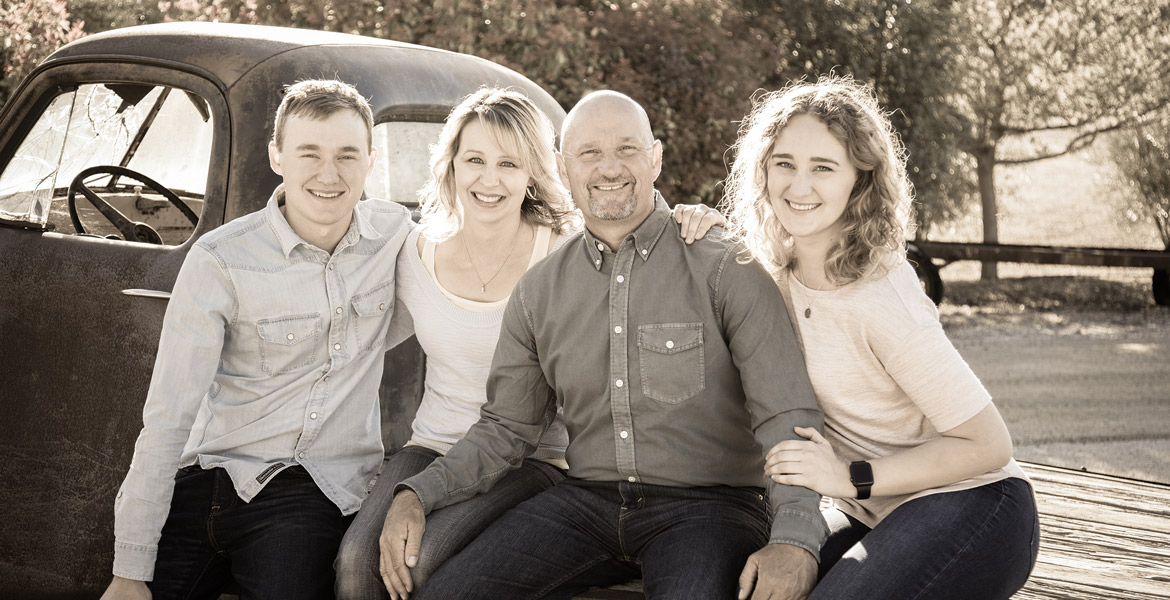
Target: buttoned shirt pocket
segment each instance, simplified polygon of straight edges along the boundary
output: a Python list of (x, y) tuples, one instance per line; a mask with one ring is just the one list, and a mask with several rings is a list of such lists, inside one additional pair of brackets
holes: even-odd
[(657, 401), (673, 404), (681, 403), (702, 391), (705, 385), (704, 370), (703, 323), (666, 323), (639, 325), (637, 338), (642, 389), (642, 394)]
[(365, 352), (380, 347), (384, 344), (388, 323), (393, 313), (394, 301), (394, 282), (391, 280), (351, 297), (351, 304), (354, 314), (352, 326), (357, 346), (359, 352)]
[(271, 375), (283, 373), (312, 364), (315, 360), (319, 345), (318, 338), (321, 332), (321, 318), (319, 313), (307, 314), (264, 319), (257, 322), (262, 370)]

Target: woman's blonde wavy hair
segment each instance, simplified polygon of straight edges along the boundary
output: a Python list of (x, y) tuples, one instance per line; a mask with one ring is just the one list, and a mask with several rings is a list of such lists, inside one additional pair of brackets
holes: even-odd
[(462, 219), (455, 188), (454, 159), (459, 149), (463, 128), (474, 119), (479, 119), (487, 135), (505, 152), (517, 158), (520, 168), (529, 174), (531, 181), (521, 206), (521, 217), (530, 224), (548, 226), (558, 235), (580, 228), (580, 214), (570, 202), (568, 192), (560, 182), (555, 159), (555, 130), (550, 120), (531, 100), (517, 91), (498, 88), (481, 88), (464, 99), (449, 115), (436, 144), (431, 146), (430, 164), (431, 178), (419, 192), (422, 234), (438, 243), (455, 235), (462, 227)]
[(906, 172), (904, 149), (886, 114), (881, 110), (871, 88), (844, 77), (827, 74), (814, 83), (799, 82), (784, 89), (761, 95), (741, 126), (739, 139), (733, 149), (736, 153), (725, 191), (724, 210), (728, 215), (729, 229), (774, 276), (795, 265), (791, 236), (779, 222), (767, 194), (768, 161), (779, 134), (794, 116), (807, 114), (819, 119), (845, 148), (859, 174), (841, 219), (841, 236), (829, 251), (825, 267), (826, 276), (838, 286), (872, 275), (883, 274), (905, 256), (905, 239), (910, 229), (911, 187)]

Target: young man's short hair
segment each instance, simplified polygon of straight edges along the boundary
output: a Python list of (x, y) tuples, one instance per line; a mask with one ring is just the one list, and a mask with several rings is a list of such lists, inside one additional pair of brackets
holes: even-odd
[(324, 120), (340, 110), (352, 110), (362, 118), (366, 125), (368, 142), (372, 145), (373, 116), (369, 103), (352, 85), (336, 80), (304, 80), (286, 87), (283, 99), (276, 112), (273, 140), (278, 149), (282, 145), (285, 126), (289, 117), (298, 116), (316, 120)]

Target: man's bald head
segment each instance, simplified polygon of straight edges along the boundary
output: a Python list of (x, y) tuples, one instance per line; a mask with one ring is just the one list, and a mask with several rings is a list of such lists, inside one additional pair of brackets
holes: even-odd
[(635, 135), (645, 144), (650, 144), (654, 139), (648, 115), (641, 105), (625, 94), (608, 90), (603, 90), (590, 93), (581, 99), (569, 112), (562, 124), (561, 137), (561, 151), (572, 148), (571, 142), (577, 138), (581, 127), (588, 127), (595, 117), (601, 115), (625, 117), (632, 128), (631, 135)]
[(645, 110), (628, 96), (613, 91), (601, 91), (588, 94), (569, 112), (562, 126), (561, 151), (558, 164), (563, 182), (570, 191), (585, 220), (586, 228), (613, 248), (654, 210), (655, 200), (654, 183), (661, 170), (661, 144), (655, 139)]

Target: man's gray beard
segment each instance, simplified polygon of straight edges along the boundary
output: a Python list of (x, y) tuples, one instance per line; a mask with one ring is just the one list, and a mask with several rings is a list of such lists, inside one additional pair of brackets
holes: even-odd
[(589, 200), (589, 206), (590, 212), (594, 218), (601, 220), (612, 221), (620, 220), (628, 218), (636, 212), (637, 206), (637, 200), (631, 192), (624, 201), (603, 203), (596, 200), (591, 196)]

